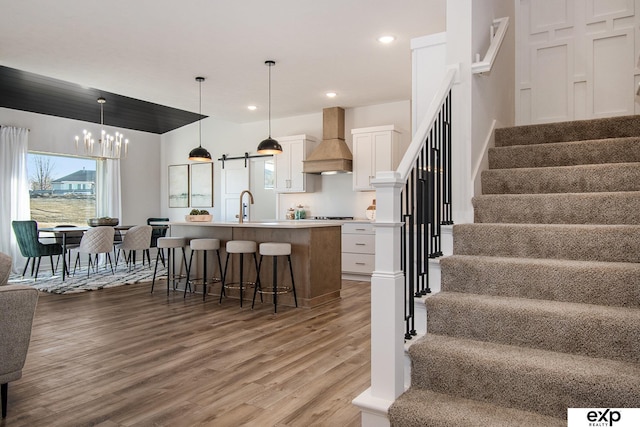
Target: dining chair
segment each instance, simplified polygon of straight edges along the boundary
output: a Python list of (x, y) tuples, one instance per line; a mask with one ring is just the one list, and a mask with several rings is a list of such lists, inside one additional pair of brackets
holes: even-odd
[(97, 273), (98, 265), (98, 254), (105, 254), (106, 258), (109, 262), (113, 275), (114, 271), (111, 255), (113, 248), (114, 236), (115, 232), (113, 227), (107, 226), (100, 226), (91, 228), (85, 232), (81, 240), (78, 249), (78, 253), (74, 265), (74, 273), (80, 261), (80, 255), (83, 253), (88, 254), (87, 276), (89, 276), (92, 266)]
[(124, 235), (122, 243), (116, 244), (116, 250), (117, 254), (115, 263), (117, 268), (120, 252), (124, 252), (125, 260), (130, 271), (132, 267), (135, 268), (136, 256), (136, 250), (142, 250), (143, 264), (144, 264), (145, 253), (150, 267), (150, 258), (149, 251), (153, 227), (149, 225), (138, 225), (129, 229)]
[(53, 255), (63, 255), (63, 250), (62, 245), (55, 243), (45, 244), (39, 241), (38, 236), (38, 229), (37, 222), (33, 220), (26, 220), (22, 221), (12, 221), (12, 225), (18, 244), (21, 253), (27, 260), (22, 275), (23, 277), (31, 261), (31, 276), (37, 279), (41, 258), (43, 256), (50, 256), (52, 273), (55, 273), (55, 268), (53, 260)]

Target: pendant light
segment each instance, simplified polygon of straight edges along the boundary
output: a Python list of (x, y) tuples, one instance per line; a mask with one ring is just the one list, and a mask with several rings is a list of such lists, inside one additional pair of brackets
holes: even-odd
[[(200, 118), (199, 122), (199, 147), (195, 148), (189, 152), (189, 161), (203, 161), (201, 162), (211, 161), (211, 155), (206, 149), (202, 147), (201, 142), (201, 124), (202, 118)], [(199, 109), (199, 113), (201, 116), (202, 103), (202, 99), (201, 88), (202, 82), (206, 79), (203, 77), (196, 77), (195, 81), (199, 82), (200, 102)]]
[(258, 145), (257, 152), (261, 154), (278, 154), (282, 153), (282, 146), (275, 139), (271, 138), (271, 112), (270, 114), (271, 106), (271, 67), (275, 66), (275, 61), (271, 60), (268, 60), (264, 62), (269, 68), (269, 93), (268, 91), (269, 102), (268, 109), (269, 113), (268, 117), (269, 129), (269, 134), (268, 138), (264, 140)]

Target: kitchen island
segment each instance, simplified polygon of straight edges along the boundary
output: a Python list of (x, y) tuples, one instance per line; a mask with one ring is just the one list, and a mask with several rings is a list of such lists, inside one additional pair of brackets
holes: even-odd
[[(170, 222), (170, 235), (175, 237), (196, 238), (218, 238), (221, 242), (221, 254), (224, 269), (226, 254), (224, 248), (228, 240), (251, 240), (259, 244), (265, 242), (281, 242), (290, 243), (292, 247), (291, 255), (298, 302), (300, 307), (313, 307), (340, 298), (341, 280), (341, 222), (300, 220), (296, 221), (253, 222)], [(263, 288), (271, 287), (272, 267), (272, 257), (264, 257), (260, 275)], [(285, 257), (278, 257), (278, 281), (289, 283), (289, 270)], [(255, 281), (256, 273), (252, 257), (244, 257), (244, 274), (245, 280)], [(239, 275), (237, 264), (238, 255), (230, 257), (227, 282), (238, 281)], [(278, 305), (294, 306), (293, 294), (278, 296)], [(207, 270), (218, 272), (217, 262), (211, 254), (208, 259)], [(202, 254), (194, 257), (194, 274), (201, 271)], [(208, 289), (211, 293), (219, 295), (221, 284), (215, 284)], [(227, 292), (228, 298), (238, 298), (238, 293)], [(253, 295), (252, 287), (245, 295), (245, 300)], [(271, 302), (270, 295), (264, 295), (265, 303)]]

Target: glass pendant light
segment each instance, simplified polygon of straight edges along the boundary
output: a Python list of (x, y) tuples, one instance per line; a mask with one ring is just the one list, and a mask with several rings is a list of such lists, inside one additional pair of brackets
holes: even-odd
[[(211, 161), (211, 155), (206, 149), (201, 146), (201, 125), (202, 117), (199, 121), (199, 147), (195, 148), (189, 152), (189, 161), (200, 161), (204, 162), (207, 161)], [(203, 77), (196, 77), (196, 79), (199, 83), (200, 101), (199, 112), (201, 116), (201, 107), (202, 103), (201, 86), (202, 82), (206, 79)]]
[(269, 128), (269, 134), (268, 138), (264, 140), (258, 145), (257, 152), (260, 154), (278, 154), (282, 153), (282, 146), (275, 139), (271, 138), (271, 112), (270, 114), (271, 106), (271, 67), (275, 66), (275, 61), (271, 60), (268, 60), (264, 62), (269, 68), (269, 96), (268, 94), (269, 102), (268, 108), (269, 114), (268, 118)]

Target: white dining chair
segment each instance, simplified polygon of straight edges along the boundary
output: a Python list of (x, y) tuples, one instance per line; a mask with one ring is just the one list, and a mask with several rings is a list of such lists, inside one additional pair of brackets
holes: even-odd
[(97, 227), (91, 228), (85, 232), (81, 240), (78, 249), (78, 253), (74, 265), (74, 275), (77, 266), (80, 261), (80, 255), (84, 253), (88, 255), (88, 260), (87, 275), (88, 277), (92, 267), (97, 272), (99, 254), (105, 254), (106, 258), (109, 262), (113, 274), (114, 272), (113, 265), (110, 254), (113, 248), (114, 237), (115, 231), (113, 227), (107, 226), (101, 226)]
[(117, 268), (120, 252), (123, 252), (125, 257), (125, 261), (129, 269), (135, 268), (136, 256), (136, 250), (142, 250), (143, 264), (144, 266), (145, 253), (150, 267), (150, 258), (149, 251), (151, 244), (151, 240), (153, 227), (149, 225), (139, 225), (131, 228), (125, 233), (122, 242), (115, 245), (117, 254), (115, 263)]

